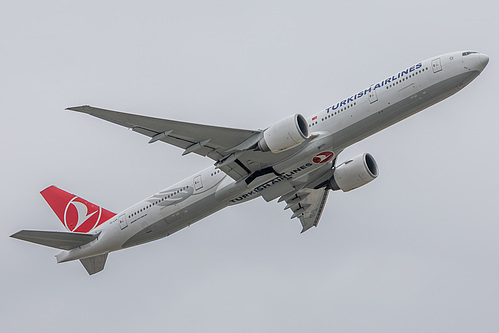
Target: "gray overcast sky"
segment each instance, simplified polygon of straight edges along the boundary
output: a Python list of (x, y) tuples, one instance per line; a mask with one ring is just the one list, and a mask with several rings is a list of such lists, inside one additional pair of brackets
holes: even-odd
[[(2, 130), (0, 134), (2, 223), (0, 227), (2, 331), (31, 332), (36, 331), (65, 332), (157, 330), (180, 332), (493, 332), (499, 331), (499, 250), (497, 152), (497, 65), (499, 57), (497, 6), (493, 1), (472, 2), (440, 1), (343, 1), (177, 1), (22, 1), (3, 3), (0, 11)], [(210, 160), (194, 155), (181, 158), (181, 150), (161, 143), (149, 145), (143, 136), (86, 115), (64, 111), (65, 107), (85, 104), (172, 119), (251, 129), (264, 128), (292, 113), (312, 114), (418, 61), (444, 53), (466, 49), (479, 50), (492, 57), (484, 73), (459, 94), (342, 152), (340, 161), (367, 151), (374, 155), (382, 171), (377, 181), (350, 193), (332, 193), (319, 226), (300, 236), (301, 227), (280, 204), (257, 200), (222, 211), (166, 239), (109, 255), (105, 271), (89, 278), (79, 261), (57, 265), (53, 256), (59, 251), (11, 239), (7, 236), (21, 229), (63, 230), (62, 226), (38, 192), (52, 183), (117, 212), (211, 164)]]

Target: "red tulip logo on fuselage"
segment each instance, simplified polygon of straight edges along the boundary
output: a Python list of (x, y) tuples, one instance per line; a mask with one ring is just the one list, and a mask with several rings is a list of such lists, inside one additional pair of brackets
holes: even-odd
[(326, 151), (322, 152), (313, 157), (312, 162), (318, 164), (325, 163), (329, 161), (334, 157), (334, 153), (330, 151)]

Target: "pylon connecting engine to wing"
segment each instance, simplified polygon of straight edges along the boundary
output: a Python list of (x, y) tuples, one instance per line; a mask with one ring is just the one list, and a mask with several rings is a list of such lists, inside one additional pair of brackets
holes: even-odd
[(335, 168), (333, 176), (329, 181), (331, 189), (336, 190), (342, 190), (343, 192), (347, 192), (367, 184), (378, 177), (379, 171), (377, 164), (373, 156), (367, 153), (363, 153), (343, 163)]
[(278, 153), (294, 147), (300, 144), (309, 137), (308, 125), (304, 117), (300, 114), (296, 114), (283, 119), (266, 129), (263, 134), (263, 138), (258, 143), (259, 148), (263, 151), (270, 151), (273, 153)]

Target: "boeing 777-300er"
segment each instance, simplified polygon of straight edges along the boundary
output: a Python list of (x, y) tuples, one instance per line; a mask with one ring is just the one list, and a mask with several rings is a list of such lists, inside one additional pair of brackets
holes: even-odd
[(300, 219), (303, 232), (318, 224), (330, 190), (350, 191), (370, 182), (378, 177), (378, 165), (368, 152), (337, 164), (337, 157), (347, 147), (451, 96), (473, 81), (485, 68), (489, 60), (488, 56), (479, 52), (461, 51), (438, 56), (419, 62), (364, 89), (306, 118), (300, 114), (291, 115), (263, 130), (249, 130), (220, 127), (169, 120), (113, 111), (89, 106), (70, 107), (66, 109), (87, 114), (131, 129), (150, 138), (149, 143), (160, 141), (185, 149), (182, 155), (194, 153), (211, 158), (215, 164), (116, 214), (52, 185), (40, 192), (68, 232), (53, 231), (21, 230), (10, 237), (64, 250), (56, 256), (58, 263), (79, 259), (90, 275), (103, 270), (108, 253), (159, 239), (172, 234), (227, 206), (238, 204), (261, 196), (267, 203), (276, 199), (285, 202), (285, 209), (291, 209), (291, 217)]

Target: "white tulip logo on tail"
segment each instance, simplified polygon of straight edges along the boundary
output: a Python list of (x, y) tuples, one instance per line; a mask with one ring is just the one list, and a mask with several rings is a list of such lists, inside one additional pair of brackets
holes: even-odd
[(95, 205), (89, 205), (89, 208), (85, 202), (75, 201), (79, 199), (76, 195), (67, 205), (64, 214), (64, 224), (69, 231), (79, 231), (80, 226), (85, 225), (81, 228), (83, 232), (87, 232), (91, 230), (96, 226), (100, 219), (101, 212), (101, 208)]
[(115, 214), (107, 210), (85, 200), (75, 195), (60, 189), (52, 185), (41, 191), (42, 195), (62, 223), (70, 232), (86, 233), (113, 217)]

